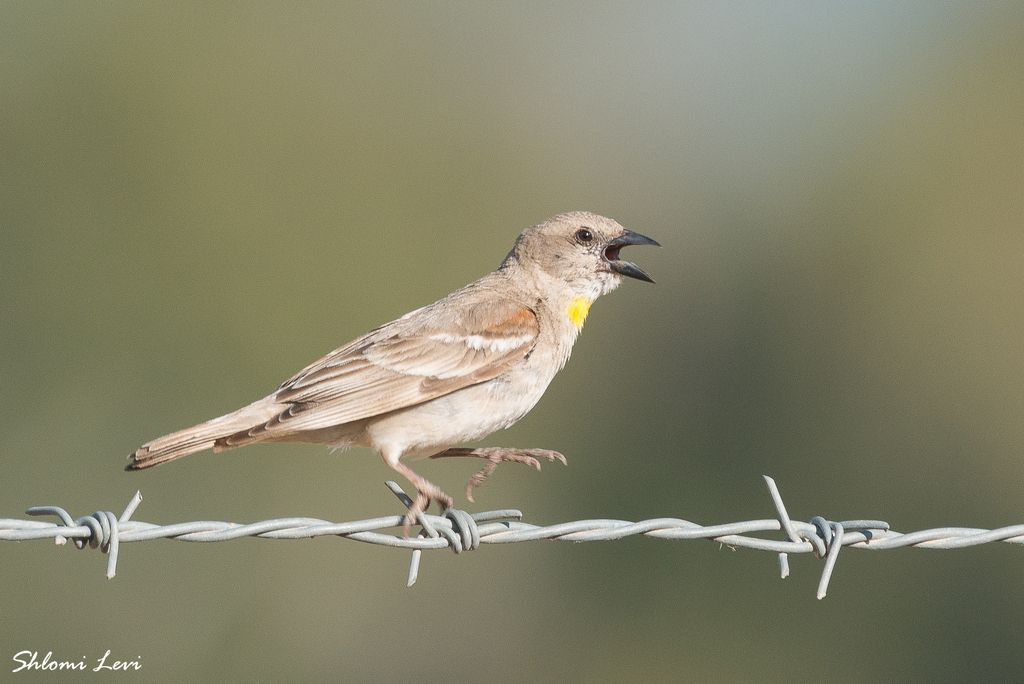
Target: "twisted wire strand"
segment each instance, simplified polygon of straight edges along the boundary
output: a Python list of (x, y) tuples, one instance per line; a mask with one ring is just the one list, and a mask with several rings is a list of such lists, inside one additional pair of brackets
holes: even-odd
[[(824, 597), (841, 548), (884, 550), (907, 546), (938, 549), (963, 548), (997, 541), (1024, 545), (1024, 524), (994, 529), (944, 527), (904, 534), (890, 530), (887, 522), (874, 520), (829, 521), (817, 515), (807, 523), (791, 520), (773, 478), (764, 477), (779, 517), (706, 526), (676, 518), (661, 518), (635, 522), (612, 519), (592, 519), (542, 526), (521, 522), (522, 512), (510, 509), (473, 513), (450, 508), (441, 515), (417, 514), (421, 530), (414, 538), (380, 532), (392, 528), (401, 529), (403, 514), (339, 523), (305, 517), (282, 518), (246, 524), (216, 521), (198, 521), (159, 525), (129, 519), (143, 499), (138, 491), (120, 516), (101, 511), (74, 520), (63, 508), (52, 506), (30, 507), (28, 516), (55, 515), (61, 523), (0, 518), (0, 540), (52, 539), (60, 546), (71, 540), (77, 548), (98, 548), (108, 556), (106, 578), (114, 578), (120, 544), (166, 538), (194, 542), (215, 542), (252, 536), (273, 539), (296, 539), (333, 536), (384, 546), (413, 549), (407, 586), (415, 584), (423, 550), (450, 548), (456, 553), (477, 549), (482, 544), (505, 544), (545, 539), (576, 542), (613, 540), (635, 535), (666, 539), (707, 539), (733, 547), (741, 547), (778, 553), (782, 578), (789, 576), (788, 553), (811, 553), (825, 561), (818, 587), (818, 599)], [(408, 508), (413, 502), (397, 483), (385, 483)], [(787, 540), (748, 536), (753, 533), (784, 531)]]

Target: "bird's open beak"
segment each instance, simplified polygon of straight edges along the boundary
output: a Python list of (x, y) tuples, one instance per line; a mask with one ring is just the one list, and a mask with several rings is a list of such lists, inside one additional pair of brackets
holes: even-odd
[(621, 275), (653, 283), (655, 282), (649, 275), (633, 263), (619, 259), (619, 252), (623, 247), (633, 245), (647, 245), (661, 247), (659, 243), (652, 239), (640, 234), (627, 230), (622, 235), (610, 241), (604, 250), (603, 255), (610, 269)]

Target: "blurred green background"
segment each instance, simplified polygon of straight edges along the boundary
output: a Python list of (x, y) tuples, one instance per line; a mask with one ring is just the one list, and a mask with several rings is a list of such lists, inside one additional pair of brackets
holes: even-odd
[[(630, 282), (595, 305), (571, 361), (530, 416), (486, 443), (559, 449), (570, 467), (500, 468), (469, 505), (460, 490), (477, 463), (421, 462), (418, 469), (472, 511), (518, 506), (532, 523), (676, 516), (707, 524), (774, 516), (760, 475), (775, 476), (794, 518), (882, 518), (900, 532), (942, 526), (998, 527), (1024, 521), (1024, 3), (901, 3), (321, 3), (3, 3), (0, 12), (0, 517), (21, 517), (29, 505), (60, 504), (76, 515), (123, 508), (137, 488), (146, 498), (134, 518), (157, 523), (309, 516), (341, 521), (401, 512), (381, 483), (395, 475), (367, 449), (335, 454), (311, 445), (260, 445), (224, 455), (199, 454), (153, 471), (124, 473), (125, 456), (143, 442), (255, 401), (306, 364), (380, 323), (434, 300), (496, 267), (522, 229), (563, 210), (590, 209), (660, 241), (665, 249), (628, 252), (659, 284)], [(59, 659), (142, 658), (135, 681), (792, 682), (828, 675), (833, 682), (1018, 682), (1024, 669), (1024, 549), (1003, 544), (956, 551), (843, 552), (826, 600), (814, 600), (820, 561), (793, 556), (791, 578), (780, 580), (774, 555), (707, 543), (633, 539), (596, 544), (535, 543), (425, 554), (419, 584), (406, 590), (407, 552), (329, 539), (192, 544), (164, 541), (123, 545), (116, 580), (103, 580), (105, 557), (39, 542), (0, 544), (0, 662), (27, 648)], [(62, 673), (53, 682), (99, 676)]]

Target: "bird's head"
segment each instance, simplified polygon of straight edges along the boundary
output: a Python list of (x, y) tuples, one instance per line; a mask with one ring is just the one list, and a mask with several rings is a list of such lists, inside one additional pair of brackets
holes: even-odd
[(643, 235), (627, 230), (613, 220), (588, 212), (577, 211), (554, 216), (528, 229), (521, 234), (506, 261), (514, 260), (525, 269), (537, 269), (556, 281), (561, 281), (576, 295), (588, 301), (586, 307), (598, 297), (616, 288), (625, 276), (653, 283), (653, 279), (637, 265), (620, 258), (621, 248), (632, 245), (645, 245), (660, 246), (656, 241)]
[(554, 216), (524, 231), (506, 259), (505, 265), (513, 262), (521, 269), (534, 272), (549, 284), (558, 286), (559, 294), (568, 298), (567, 315), (580, 328), (593, 301), (616, 288), (627, 277), (654, 283), (653, 279), (637, 265), (620, 258), (621, 248), (632, 245), (661, 246), (656, 241), (643, 235), (627, 230), (613, 220), (588, 212), (577, 211)]

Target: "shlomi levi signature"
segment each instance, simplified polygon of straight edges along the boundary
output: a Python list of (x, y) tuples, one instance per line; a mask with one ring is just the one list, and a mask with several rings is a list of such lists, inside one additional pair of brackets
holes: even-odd
[(44, 670), (48, 671), (73, 670), (83, 671), (90, 669), (95, 672), (103, 670), (141, 670), (141, 656), (137, 656), (135, 660), (127, 661), (117, 661), (107, 662), (111, 652), (108, 649), (104, 655), (96, 660), (96, 667), (89, 668), (86, 662), (86, 655), (78, 662), (52, 660), (52, 651), (47, 653), (45, 657), (40, 661), (37, 652), (25, 650), (17, 653), (12, 659), (20, 665), (11, 671), (18, 672), (24, 670)]

